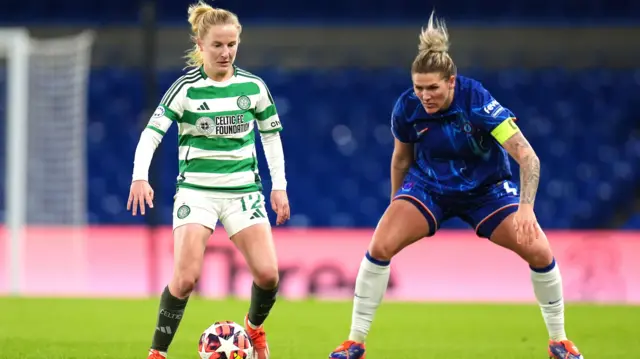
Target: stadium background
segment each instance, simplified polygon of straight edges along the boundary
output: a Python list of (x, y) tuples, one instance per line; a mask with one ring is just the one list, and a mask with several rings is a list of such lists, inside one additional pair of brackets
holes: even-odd
[[(408, 69), (416, 52), (418, 32), (433, 8), (448, 21), (452, 43), (451, 51), (461, 73), (480, 79), (500, 102), (513, 110), (542, 161), (542, 175), (536, 207), (538, 218), (574, 277), (570, 296), (577, 300), (606, 300), (640, 302), (640, 282), (628, 272), (639, 270), (634, 261), (640, 253), (633, 230), (640, 229), (640, 122), (636, 111), (640, 78), (640, 29), (637, 21), (640, 5), (631, 1), (523, 1), (506, 5), (501, 1), (402, 1), (375, 4), (358, 0), (309, 3), (282, 0), (273, 2), (219, 0), (214, 4), (237, 12), (244, 26), (237, 65), (262, 77), (273, 94), (284, 125), (283, 139), (292, 212), (292, 220), (275, 234), (284, 267), (297, 267), (282, 295), (301, 297), (311, 294), (348, 296), (357, 265), (374, 226), (388, 203), (389, 187), (388, 169), (393, 142), (389, 127), (389, 112), (397, 95), (410, 84)], [(151, 182), (157, 193), (156, 206), (146, 217), (133, 217), (124, 209), (130, 183), (133, 155), (140, 132), (164, 92), (184, 68), (184, 52), (191, 46), (185, 12), (189, 1), (97, 1), (91, 3), (72, 1), (20, 2), (0, 15), (4, 26), (27, 26), (35, 38), (49, 38), (77, 33), (87, 28), (96, 30), (88, 92), (87, 143), (87, 228), (80, 251), (68, 254), (75, 247), (64, 228), (47, 229), (48, 236), (31, 236), (26, 245), (23, 291), (28, 294), (109, 295), (146, 295), (158, 292), (166, 280), (171, 256), (170, 223), (177, 166), (176, 127), (172, 127), (157, 152), (152, 165)], [(406, 281), (413, 277), (410, 267), (431, 256), (430, 267), (463, 245), (471, 250), (455, 255), (471, 266), (488, 258), (509, 262), (522, 277), (527, 272), (517, 259), (475, 237), (461, 221), (451, 220), (437, 237), (410, 249), (397, 267), (399, 288), (394, 292), (399, 299), (531, 300), (528, 287), (513, 286), (498, 293), (445, 290), (409, 295)], [(212, 240), (213, 255), (206, 273), (216, 273), (200, 285), (204, 295), (221, 296), (238, 294), (231, 283), (239, 257), (225, 252), (230, 248), (222, 230)], [(271, 187), (265, 160), (260, 166), (267, 194)], [(616, 283), (601, 280), (608, 272), (623, 279)], [(114, 284), (129, 276), (131, 285), (124, 290)], [(473, 276), (452, 276), (451, 281), (474, 282)], [(334, 254), (336, 245), (350, 249)], [(232, 256), (220, 261), (219, 252)], [(50, 254), (36, 254), (44, 246)], [(606, 235), (591, 231), (609, 229)], [(314, 253), (300, 261), (303, 253)]]
[[(520, 1), (422, 0), (373, 1), (218, 0), (213, 4), (237, 12), (244, 27), (237, 65), (264, 78), (273, 95), (281, 116), (292, 217), (287, 225), (274, 231), (281, 269), (281, 300), (269, 322), (271, 346), (282, 358), (323, 357), (346, 335), (350, 317), (350, 299), (357, 269), (373, 230), (388, 201), (392, 138), (389, 127), (390, 110), (397, 95), (410, 84), (409, 67), (416, 52), (418, 32), (433, 8), (448, 21), (452, 43), (451, 52), (461, 73), (480, 79), (501, 103), (511, 109), (542, 160), (542, 176), (536, 204), (538, 218), (547, 232), (563, 272), (571, 336), (592, 358), (617, 358), (637, 352), (639, 310), (627, 304), (640, 304), (640, 123), (637, 110), (640, 98), (640, 2), (629, 0), (524, 0)], [(0, 297), (0, 359), (116, 357), (123, 359), (142, 357), (149, 343), (157, 308), (157, 297), (171, 274), (172, 246), (170, 230), (172, 198), (177, 171), (176, 126), (169, 131), (154, 158), (151, 174), (157, 205), (146, 217), (133, 217), (125, 210), (135, 147), (142, 129), (162, 96), (184, 66), (183, 56), (190, 45), (185, 0), (132, 1), (24, 0), (2, 7), (0, 27), (27, 26), (34, 38), (54, 38), (92, 28), (96, 33), (88, 89), (86, 226), (30, 219), (22, 247), (17, 290), (10, 286), (10, 248), (6, 231), (0, 231)], [(460, 222), (450, 221), (436, 237), (416, 244), (395, 258), (387, 301), (440, 302), (431, 304), (387, 303), (381, 307), (371, 335), (370, 353), (384, 357), (429, 353), (434, 357), (496, 358), (496, 352), (511, 358), (534, 358), (544, 354), (545, 331), (530, 286), (528, 269), (518, 257), (477, 237)], [(214, 320), (243, 320), (250, 279), (242, 261), (220, 229), (211, 240), (203, 275), (186, 315), (172, 351), (185, 357), (193, 356), (199, 332)], [(0, 71), (0, 138), (6, 142), (5, 97), (6, 70)], [(6, 154), (3, 141), (0, 159), (0, 212), (5, 219)], [(450, 305), (459, 302), (520, 302), (519, 306)], [(267, 194), (271, 183), (264, 159), (260, 167)], [(94, 299), (41, 299), (28, 297), (90, 297)], [(340, 303), (287, 299), (343, 299)], [(603, 307), (576, 303), (591, 302), (625, 305)], [(315, 339), (300, 345), (301, 332)]]

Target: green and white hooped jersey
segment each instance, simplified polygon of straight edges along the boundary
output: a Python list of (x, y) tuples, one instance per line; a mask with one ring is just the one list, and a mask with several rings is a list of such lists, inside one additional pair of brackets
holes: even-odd
[(175, 81), (165, 94), (146, 127), (164, 136), (173, 122), (178, 122), (179, 146), (179, 166), (178, 187), (237, 193), (254, 192), (262, 189), (257, 162), (254, 126), (262, 133), (280, 132), (282, 128), (274, 102), (265, 83), (257, 76), (236, 67), (234, 74), (228, 81), (216, 82), (208, 78), (202, 67), (190, 71)]

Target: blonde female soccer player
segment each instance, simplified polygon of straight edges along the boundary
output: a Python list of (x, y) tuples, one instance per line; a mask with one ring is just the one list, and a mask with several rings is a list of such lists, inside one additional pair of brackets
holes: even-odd
[[(458, 216), (476, 230), (476, 234), (512, 251), (524, 259), (531, 269), (531, 282), (551, 339), (548, 346), (549, 357), (557, 359), (577, 359), (582, 357), (578, 350), (566, 337), (564, 325), (564, 308), (561, 276), (548, 241), (537, 222), (534, 210), (534, 202), (540, 175), (540, 162), (534, 151), (515, 123), (515, 115), (500, 103), (477, 81), (457, 74), (456, 67), (448, 52), (448, 35), (444, 22), (438, 21), (432, 14), (427, 27), (420, 35), (419, 51), (411, 70), (413, 86), (401, 94), (394, 107), (391, 119), (391, 128), (395, 141), (391, 167), (392, 201), (379, 223), (357, 275), (350, 337), (328, 356), (334, 359), (362, 359), (365, 355), (365, 340), (377, 309), (387, 288), (392, 257), (417, 240), (434, 235), (443, 221)], [(512, 178), (508, 155), (518, 162), (520, 169), (520, 194)]]
[(173, 213), (174, 259), (173, 276), (161, 295), (157, 323), (148, 359), (161, 359), (165, 357), (182, 318), (190, 295), (201, 274), (205, 245), (219, 221), (246, 260), (254, 279), (249, 310), (245, 318), (245, 326), (253, 342), (256, 358), (265, 359), (270, 357), (263, 324), (275, 302), (278, 289), (278, 266), (257, 165), (254, 128), (259, 130), (272, 181), (271, 206), (277, 214), (276, 224), (280, 225), (289, 219), (290, 213), (286, 187), (284, 154), (279, 134), (282, 128), (273, 100), (265, 83), (258, 77), (234, 65), (242, 28), (235, 13), (200, 2), (189, 7), (188, 12), (195, 45), (188, 56), (188, 64), (192, 69), (175, 81), (165, 94), (141, 135), (135, 154), (133, 177), (127, 207), (135, 216), (139, 208), (141, 214), (145, 215), (145, 204), (152, 208), (154, 193), (147, 179), (148, 170), (156, 148), (171, 125), (177, 122), (179, 135), (179, 173)]

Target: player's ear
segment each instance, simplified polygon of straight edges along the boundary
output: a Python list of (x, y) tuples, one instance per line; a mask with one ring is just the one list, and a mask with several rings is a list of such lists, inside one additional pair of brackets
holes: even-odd
[(448, 83), (450, 87), (455, 87), (456, 77), (455, 75), (451, 75), (449, 79), (448, 78)]

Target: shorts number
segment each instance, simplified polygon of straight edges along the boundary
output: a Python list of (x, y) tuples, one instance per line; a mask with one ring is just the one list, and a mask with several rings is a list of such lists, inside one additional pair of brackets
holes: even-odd
[[(243, 197), (239, 200), (241, 200), (242, 209), (243, 211), (247, 211), (248, 210), (247, 205), (247, 201), (250, 202), (253, 200), (253, 195), (249, 195), (246, 197), (246, 201), (245, 202), (245, 197)], [(259, 193), (256, 197), (255, 201), (253, 203), (250, 208), (252, 210), (258, 209), (262, 206), (260, 206), (261, 202), (261, 196)]]
[(506, 192), (515, 196), (517, 195), (517, 189), (510, 186), (508, 182), (504, 182), (504, 188)]

